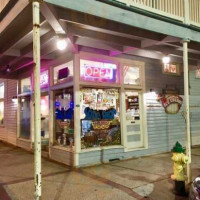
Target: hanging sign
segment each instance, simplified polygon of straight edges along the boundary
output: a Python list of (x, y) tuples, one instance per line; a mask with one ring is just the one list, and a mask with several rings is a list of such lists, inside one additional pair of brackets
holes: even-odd
[(115, 64), (99, 62), (85, 60), (81, 60), (81, 79), (84, 80), (92, 81), (105, 82), (115, 82), (116, 80), (116, 71), (117, 67)]
[(182, 97), (181, 97), (178, 95), (170, 95), (168, 96), (164, 96), (160, 98), (161, 101), (164, 108), (165, 108), (165, 112), (169, 114), (177, 114), (179, 111), (182, 105), (183, 101)]

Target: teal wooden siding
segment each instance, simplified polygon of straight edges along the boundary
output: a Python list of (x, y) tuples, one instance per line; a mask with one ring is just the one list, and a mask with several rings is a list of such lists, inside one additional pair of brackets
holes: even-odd
[(192, 71), (190, 71), (189, 74), (190, 92), (190, 95), (195, 96), (200, 96), (200, 78), (196, 78), (195, 75), (196, 77), (196, 70)]
[[(148, 148), (141, 150), (135, 150), (127, 152), (124, 152), (124, 148), (111, 149), (101, 150), (90, 152), (85, 152), (80, 154), (79, 159), (79, 165), (82, 166), (101, 163), (102, 162), (108, 162), (112, 159), (125, 159), (133, 157), (138, 157), (160, 153), (169, 152), (172, 148), (176, 141), (181, 142), (184, 146), (185, 140), (185, 122), (183, 117), (182, 112), (184, 108), (184, 104), (178, 114), (172, 115), (166, 114), (160, 102), (155, 99), (150, 99), (146, 98), (147, 125), (148, 141)], [(190, 96), (190, 110), (192, 118), (191, 121), (191, 131), (192, 137), (200, 135), (200, 97), (194, 96)]]

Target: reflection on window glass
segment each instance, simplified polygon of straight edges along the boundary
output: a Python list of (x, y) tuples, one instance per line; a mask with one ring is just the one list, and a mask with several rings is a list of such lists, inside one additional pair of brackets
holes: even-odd
[(0, 125), (3, 125), (4, 121), (4, 102), (0, 102)]
[(138, 92), (128, 91), (127, 90), (125, 94), (126, 96), (126, 120), (140, 120), (140, 116), (139, 103), (139, 96)]
[(42, 139), (46, 139), (49, 138), (49, 99), (48, 95), (44, 96), (41, 96), (41, 135)]
[(30, 139), (30, 97), (24, 97), (20, 98), (21, 103), (20, 118), (20, 137), (26, 139)]
[(71, 61), (67, 63), (56, 67), (54, 69), (54, 84), (62, 82), (67, 80), (68, 81), (72, 81), (73, 79), (73, 61)]
[(81, 149), (92, 147), (102, 146), (117, 145), (121, 144), (120, 122), (119, 117), (119, 91), (116, 89), (93, 89), (87, 88), (83, 89), (82, 88), (81, 97)]
[(31, 92), (31, 78), (30, 77), (28, 78), (22, 79), (21, 82), (21, 93)]
[(140, 68), (138, 67), (134, 67), (124, 66), (123, 71), (124, 69), (123, 73), (124, 71), (124, 84), (138, 85), (142, 84), (140, 82)]
[(73, 88), (69, 88), (67, 89), (56, 91), (55, 98), (54, 106), (55, 108), (55, 144), (61, 146), (68, 146), (73, 147), (74, 145), (74, 107), (73, 92)]
[(4, 83), (1, 83), (0, 86), (0, 99), (3, 99), (4, 97), (4, 90), (5, 92), (4, 87)]

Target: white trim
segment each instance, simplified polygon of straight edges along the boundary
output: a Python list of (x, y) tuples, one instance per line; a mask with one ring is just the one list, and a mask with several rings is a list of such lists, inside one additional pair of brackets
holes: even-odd
[(90, 148), (86, 149), (81, 149), (83, 150), (79, 153), (84, 153), (88, 152), (99, 151), (112, 149), (116, 149), (123, 148), (124, 150), (124, 146), (120, 145), (112, 145), (114, 146), (109, 146), (95, 147)]
[(68, 146), (64, 147), (66, 146), (62, 146), (54, 145), (50, 147), (53, 149), (57, 149), (65, 151), (74, 153), (74, 148), (72, 148)]
[(124, 152), (126, 153), (127, 152), (139, 151), (146, 150), (149, 148), (147, 147), (142, 147), (140, 148), (124, 148)]

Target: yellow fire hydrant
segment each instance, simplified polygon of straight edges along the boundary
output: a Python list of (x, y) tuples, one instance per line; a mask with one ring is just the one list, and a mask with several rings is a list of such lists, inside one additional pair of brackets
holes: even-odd
[(174, 173), (171, 177), (175, 182), (175, 193), (179, 195), (184, 195), (186, 194), (185, 189), (185, 178), (186, 180), (185, 171), (185, 166), (188, 161), (188, 157), (184, 154), (185, 152), (185, 150), (179, 142), (177, 142), (173, 148), (172, 150), (173, 154), (172, 159), (174, 162), (174, 164), (173, 169)]

